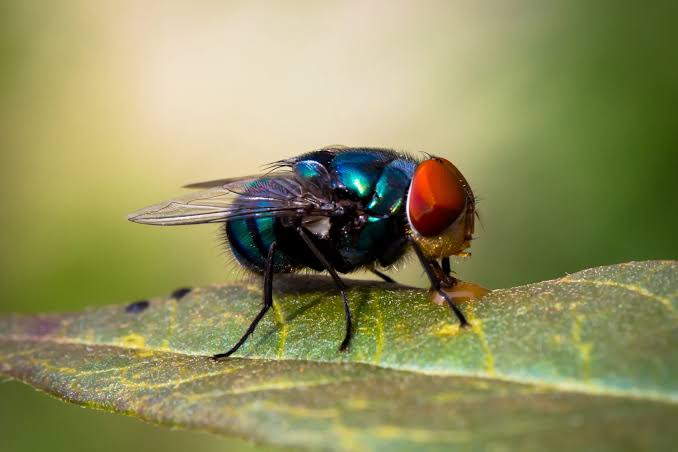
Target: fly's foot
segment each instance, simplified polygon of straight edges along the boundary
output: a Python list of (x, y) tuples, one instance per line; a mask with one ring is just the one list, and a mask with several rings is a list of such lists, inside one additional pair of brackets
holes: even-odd
[[(490, 292), (490, 290), (476, 284), (469, 282), (455, 280), (455, 284), (442, 286), (440, 290), (442, 291), (456, 304), (462, 305), (474, 300), (481, 298)], [(444, 305), (447, 303), (445, 299), (439, 291), (432, 289), (429, 292), (429, 299), (439, 305)]]
[(226, 353), (217, 354), (210, 356), (210, 360), (214, 362), (219, 362), (224, 360), (230, 356), (232, 352), (228, 352)]

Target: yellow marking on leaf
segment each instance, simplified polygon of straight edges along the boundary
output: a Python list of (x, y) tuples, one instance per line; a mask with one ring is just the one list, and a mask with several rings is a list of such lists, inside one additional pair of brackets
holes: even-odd
[(460, 392), (443, 392), (445, 393), (440, 393), (435, 396), (434, 400), (439, 403), (445, 403), (461, 399), (464, 397), (464, 394)]
[(366, 409), (369, 405), (367, 400), (363, 399), (349, 399), (346, 403), (346, 405), (349, 409), (357, 411), (361, 411)]
[(64, 366), (59, 366), (53, 365), (43, 359), (39, 359), (32, 357), (28, 357), (28, 362), (33, 365), (37, 366), (49, 371), (59, 374), (59, 373), (67, 375), (78, 375), (78, 369), (72, 367)]
[(485, 364), (485, 370), (489, 376), (495, 376), (495, 361), (483, 328), (483, 322), (479, 319), (475, 318), (472, 311), (467, 311), (468, 319), (471, 325), (472, 330), (478, 338), (482, 351), (483, 349)]
[(127, 335), (120, 338), (119, 342), (128, 348), (135, 348), (141, 349), (145, 347), (145, 337), (135, 333), (132, 333)]
[(125, 366), (100, 369), (84, 370), (66, 366), (56, 366), (51, 364), (46, 360), (42, 359), (30, 358), (27, 360), (33, 365), (41, 367), (46, 370), (62, 373), (66, 375), (74, 375), (78, 377), (82, 377), (101, 374), (121, 372), (139, 367), (141, 367), (152, 363), (149, 361), (145, 361)]
[(573, 343), (579, 352), (581, 363), (581, 371), (583, 380), (588, 383), (591, 379), (591, 371), (590, 367), (592, 344), (589, 342), (585, 342), (582, 340), (581, 333), (582, 326), (585, 319), (584, 315), (576, 315), (572, 327), (572, 337)]
[(35, 354), (38, 349), (34, 347), (29, 348), (17, 351), (10, 353), (0, 355), (0, 361), (9, 361), (15, 358), (28, 355)]
[(96, 340), (96, 332), (92, 329), (87, 329), (84, 333), (82, 337), (83, 337), (83, 340), (93, 342)]
[(167, 329), (164, 337), (161, 344), (161, 348), (170, 349), (170, 341), (174, 334), (176, 327), (177, 305), (177, 301), (175, 298), (171, 298), (167, 303), (168, 311), (168, 316)]
[(429, 430), (418, 428), (404, 427), (397, 425), (390, 425), (386, 424), (370, 428), (369, 433), (379, 438), (404, 440), (419, 443), (432, 443), (443, 442), (447, 443), (454, 442), (467, 442), (470, 438), (469, 432), (457, 432)]
[(136, 351), (142, 348), (142, 352), (166, 353), (181, 354), (189, 356), (204, 356), (204, 355), (188, 351), (177, 349), (169, 349), (145, 345), (138, 347), (139, 342), (138, 338), (145, 341), (143, 336), (136, 334), (132, 334), (115, 339), (113, 339), (109, 342), (101, 340), (100, 342), (90, 342), (77, 337), (59, 337), (47, 336), (39, 337), (27, 335), (20, 335), (13, 334), (0, 337), (0, 340), (4, 340), (21, 343), (49, 344), (82, 346), (95, 347), (113, 347)]
[(248, 281), (243, 283), (237, 283), (237, 282), (233, 285), (239, 285), (244, 289), (249, 292), (251, 292), (254, 294), (261, 294), (262, 290), (262, 288), (261, 284), (255, 284), (251, 282)]
[(580, 283), (603, 287), (613, 287), (622, 288), (658, 302), (664, 306), (671, 314), (674, 318), (678, 320), (678, 311), (672, 303), (671, 298), (658, 295), (641, 286), (632, 284), (619, 283), (614, 281), (604, 280), (596, 280), (574, 279), (568, 277), (558, 280), (565, 283), (580, 284)]
[(375, 338), (376, 342), (375, 347), (375, 352), (373, 357), (372, 362), (376, 364), (380, 362), (384, 347), (385, 340), (384, 335), (384, 324), (383, 313), (381, 308), (381, 304), (379, 300), (375, 300), (373, 303), (375, 307)]
[(475, 381), (470, 381), (469, 384), (474, 387), (472, 388), (484, 390), (490, 389), (491, 385), (487, 381), (481, 380), (473, 380)]
[(279, 327), (277, 350), (277, 357), (281, 358), (283, 357), (289, 326), (285, 320), (283, 312), (282, 307), (279, 303), (274, 300), (272, 304), (272, 307), (275, 319)]
[(152, 364), (152, 361), (144, 361), (136, 363), (125, 366), (106, 368), (102, 369), (84, 370), (78, 370), (77, 372), (78, 376), (85, 376), (102, 374), (107, 373), (112, 373), (121, 372), (134, 369), (140, 367), (147, 365)]
[(256, 409), (259, 410), (260, 406), (265, 408), (266, 410), (296, 417), (316, 419), (329, 419), (338, 418), (340, 414), (339, 410), (335, 408), (309, 408), (297, 405), (284, 405), (268, 401), (266, 401), (261, 404), (256, 404)]
[(186, 398), (193, 402), (205, 399), (210, 399), (235, 395), (240, 395), (268, 391), (283, 391), (293, 389), (311, 388), (321, 386), (351, 382), (357, 379), (347, 378), (345, 379), (327, 379), (303, 381), (282, 380), (276, 381), (270, 381), (260, 384), (247, 385), (242, 387), (230, 388), (216, 391), (212, 391), (190, 395)]
[(354, 451), (363, 451), (367, 450), (364, 444), (361, 443), (355, 428), (349, 427), (340, 422), (333, 422), (331, 425), (331, 432), (336, 440), (340, 445), (339, 450), (351, 452)]
[(455, 336), (459, 333), (461, 329), (458, 323), (452, 324), (448, 323), (444, 323), (443, 325), (434, 330), (434, 335), (441, 337), (451, 337)]
[(217, 371), (209, 372), (202, 374), (194, 375), (185, 378), (171, 379), (165, 382), (152, 384), (153, 383), (143, 382), (139, 383), (125, 378), (122, 379), (122, 384), (128, 389), (145, 389), (176, 388), (183, 385), (193, 383), (208, 378), (224, 376), (238, 369), (229, 367), (220, 369)]

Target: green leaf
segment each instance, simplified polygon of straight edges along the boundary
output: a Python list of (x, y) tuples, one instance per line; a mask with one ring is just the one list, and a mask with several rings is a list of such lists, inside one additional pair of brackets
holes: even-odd
[(194, 290), (181, 299), (154, 299), (142, 312), (129, 312), (124, 305), (92, 309), (79, 313), (28, 316), (12, 315), (0, 316), (0, 372), (73, 403), (132, 415), (151, 422), (241, 436), (274, 445), (343, 450), (391, 449), (509, 448), (513, 450), (633, 449), (670, 450), (678, 440), (675, 425), (678, 420), (678, 262), (672, 261), (631, 263), (588, 270), (557, 280), (495, 291), (482, 299), (462, 305), (473, 327), (460, 330), (448, 310), (429, 301), (425, 291), (383, 284), (353, 282), (350, 297), (356, 328), (350, 353), (337, 352), (344, 328), (341, 299), (326, 278), (301, 276), (277, 279), (274, 310), (265, 318), (237, 358), (215, 363), (205, 356), (227, 350), (244, 331), (261, 306), (261, 285), (242, 283)]

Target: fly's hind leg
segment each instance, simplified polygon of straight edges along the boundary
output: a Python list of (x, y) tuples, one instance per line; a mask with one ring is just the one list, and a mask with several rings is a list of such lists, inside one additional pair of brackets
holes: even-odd
[(339, 348), (340, 351), (346, 351), (348, 348), (352, 334), (352, 317), (346, 293), (346, 286), (338, 275), (336, 271), (327, 259), (323, 255), (313, 242), (303, 227), (298, 227), (297, 231), (310, 250), (330, 274), (341, 293), (343, 301), (345, 314), (346, 328), (345, 336)]
[(273, 268), (273, 258), (276, 246), (275, 241), (269, 247), (264, 275), (264, 285), (263, 300), (264, 304), (262, 308), (250, 325), (247, 330), (237, 343), (230, 349), (227, 352), (218, 354), (212, 356), (213, 361), (228, 357), (239, 349), (254, 331), (261, 320), (267, 312), (272, 307), (272, 290)]
[[(420, 247), (412, 238), (410, 242), (417, 256), (429, 279), (433, 289), (441, 296), (458, 319), (462, 327), (466, 327), (470, 325), (463, 313), (450, 297), (443, 289), (443, 283), (456, 283), (455, 279), (447, 274), (440, 266), (437, 261), (427, 259)], [(447, 264), (449, 267), (449, 259)], [(443, 265), (445, 265), (444, 261), (443, 259)]]

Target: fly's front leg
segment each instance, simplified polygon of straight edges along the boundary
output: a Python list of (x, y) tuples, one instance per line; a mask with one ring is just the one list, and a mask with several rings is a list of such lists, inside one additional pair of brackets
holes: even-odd
[(417, 256), (429, 279), (432, 287), (442, 297), (458, 319), (462, 328), (470, 325), (463, 313), (443, 289), (445, 287), (450, 287), (456, 284), (457, 280), (451, 276), (447, 275), (443, 268), (434, 260), (429, 260), (414, 239), (409, 240)]
[(451, 268), (450, 257), (448, 256), (441, 259), (442, 266), (442, 270), (445, 276), (450, 277), (451, 277)]

